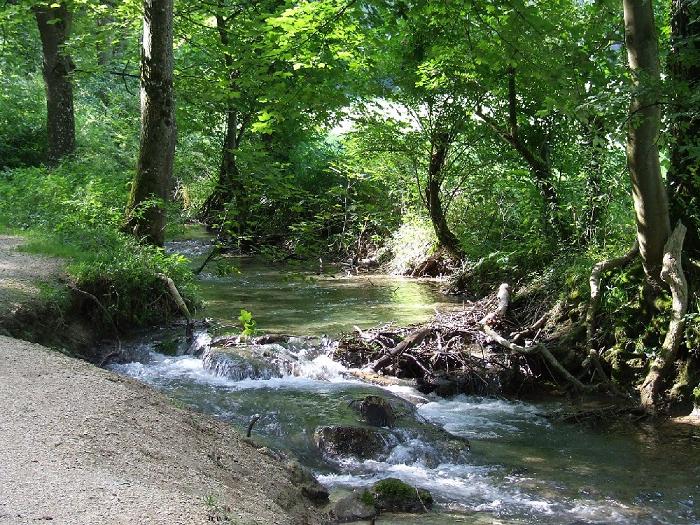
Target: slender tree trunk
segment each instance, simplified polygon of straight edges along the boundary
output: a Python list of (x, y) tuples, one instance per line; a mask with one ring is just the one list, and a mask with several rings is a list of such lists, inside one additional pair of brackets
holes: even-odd
[(558, 216), (559, 198), (556, 188), (552, 182), (553, 178), (549, 154), (549, 146), (546, 139), (542, 139), (534, 148), (520, 136), (518, 121), (518, 107), (516, 77), (517, 73), (515, 68), (511, 66), (507, 68), (508, 90), (508, 124), (506, 130), (492, 117), (484, 113), (479, 107), (475, 114), (494, 130), (501, 140), (510, 145), (521, 157), (527, 164), (533, 177), (533, 181), (542, 197), (545, 206), (544, 223), (550, 234), (554, 234), (560, 239), (569, 239), (571, 232)]
[(673, 137), (670, 156), (671, 163), (667, 176), (669, 187), (670, 210), (672, 223), (680, 221), (689, 226), (684, 246), (687, 254), (696, 259), (700, 258), (700, 156), (696, 153), (700, 147), (700, 99), (698, 95), (700, 88), (700, 3), (696, 0), (672, 0), (670, 71), (676, 94), (672, 111), (671, 124)]
[(628, 166), (631, 178), (640, 252), (646, 276), (652, 284), (659, 284), (665, 243), (671, 232), (666, 189), (661, 176), (658, 145), (660, 122), (660, 112), (658, 104), (658, 91), (660, 80), (658, 46), (652, 0), (623, 0), (626, 44), (629, 64), (633, 76), (634, 88), (630, 108), (627, 145), (626, 149)]
[(449, 135), (445, 132), (439, 131), (434, 134), (432, 142), (431, 155), (428, 171), (428, 180), (425, 192), (425, 198), (432, 224), (440, 246), (446, 250), (452, 257), (459, 260), (464, 254), (459, 244), (459, 240), (449, 228), (440, 197), (440, 192), (444, 176), (443, 172), (447, 158), (449, 146)]
[(584, 215), (585, 220), (582, 243), (586, 245), (601, 240), (601, 225), (605, 213), (603, 186), (603, 160), (606, 153), (604, 143), (604, 129), (602, 119), (597, 116), (592, 116), (585, 127), (588, 138), (586, 144), (590, 157), (588, 165), (588, 175), (586, 179), (587, 201)]
[(47, 105), (48, 159), (49, 164), (56, 164), (62, 157), (73, 152), (75, 148), (75, 126), (72, 83), (70, 76), (74, 66), (70, 56), (64, 48), (69, 35), (71, 22), (71, 14), (63, 2), (44, 7), (35, 7), (34, 12), (37, 22), (42, 44), (43, 56), (43, 74), (45, 82)]
[(133, 182), (127, 214), (127, 227), (138, 237), (158, 246), (163, 246), (166, 220), (165, 205), (168, 199), (173, 166), (176, 134), (173, 94), (173, 32), (172, 28), (173, 0), (144, 0), (144, 29), (141, 62), (141, 125), (140, 148), (137, 172)]
[[(235, 105), (229, 100), (226, 111), (226, 125), (218, 180), (215, 189), (205, 202), (202, 208), (202, 218), (209, 223), (215, 221), (229, 203), (233, 202), (235, 207), (235, 218), (239, 238), (245, 234), (247, 215), (247, 201), (240, 171), (237, 163), (236, 154), (242, 135), (244, 126), (239, 120), (240, 115)], [(229, 32), (226, 19), (222, 15), (217, 15), (216, 19), (220, 42), (224, 48), (224, 68), (228, 72), (231, 91), (235, 91), (237, 73), (234, 69), (233, 58), (228, 48), (230, 44)], [(220, 3), (219, 7), (224, 7)], [(239, 132), (239, 123), (241, 128)]]

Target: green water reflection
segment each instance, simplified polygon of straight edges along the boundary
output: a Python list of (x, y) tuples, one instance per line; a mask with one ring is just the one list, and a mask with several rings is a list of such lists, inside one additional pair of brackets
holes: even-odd
[(247, 258), (238, 258), (233, 263), (239, 272), (225, 277), (207, 276), (200, 281), (201, 291), (207, 306), (205, 314), (220, 323), (224, 331), (238, 330), (237, 318), (241, 308), (252, 312), (260, 331), (267, 333), (288, 333), (310, 335), (333, 335), (352, 330), (354, 325), (364, 328), (390, 322), (405, 325), (425, 321), (433, 315), (436, 308), (444, 309), (457, 306), (457, 300), (441, 295), (438, 283), (412, 280), (396, 276), (376, 275), (347, 276), (340, 272), (318, 276), (312, 271), (281, 265), (274, 265)]

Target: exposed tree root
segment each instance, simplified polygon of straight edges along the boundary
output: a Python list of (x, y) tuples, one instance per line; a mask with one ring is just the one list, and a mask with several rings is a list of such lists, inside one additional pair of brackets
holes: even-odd
[(604, 371), (600, 359), (600, 352), (595, 347), (596, 320), (601, 300), (601, 284), (602, 274), (607, 271), (617, 268), (624, 267), (631, 263), (639, 252), (639, 246), (638, 241), (635, 241), (632, 247), (627, 253), (622, 256), (602, 261), (595, 264), (592, 270), (589, 282), (590, 284), (591, 296), (586, 315), (587, 339), (587, 347), (588, 355), (583, 365), (588, 368), (592, 365), (595, 371), (599, 376), (601, 380), (607, 384), (609, 388), (616, 389)]
[(684, 334), (685, 318), (688, 302), (688, 284), (682, 267), (681, 258), (683, 243), (687, 229), (680, 221), (667, 241), (664, 250), (664, 255), (661, 273), (661, 279), (670, 287), (672, 298), (672, 316), (666, 336), (661, 349), (653, 363), (640, 390), (642, 406), (654, 413), (658, 407), (658, 396), (677, 357), (679, 346)]

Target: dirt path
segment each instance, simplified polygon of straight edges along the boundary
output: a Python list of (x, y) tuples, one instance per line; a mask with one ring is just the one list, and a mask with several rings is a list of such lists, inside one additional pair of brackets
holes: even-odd
[(305, 509), (306, 501), (289, 481), (287, 472), (276, 462), (245, 441), (227, 424), (174, 407), (166, 398), (149, 388), (78, 360), (66, 357), (38, 345), (0, 336), (0, 524), (33, 523), (44, 520), (62, 524), (203, 524), (213, 521), (235, 524), (274, 524), (315, 523), (314, 511)]
[(40, 283), (47, 283), (55, 281), (63, 277), (64, 263), (59, 259), (24, 253), (16, 249), (26, 241), (22, 238), (16, 236), (0, 235), (0, 317), (8, 316), (19, 307), (37, 301), (41, 293)]

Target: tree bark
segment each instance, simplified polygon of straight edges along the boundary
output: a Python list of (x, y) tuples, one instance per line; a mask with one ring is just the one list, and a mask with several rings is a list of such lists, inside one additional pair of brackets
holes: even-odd
[(448, 133), (444, 131), (436, 131), (433, 135), (431, 142), (431, 156), (428, 171), (428, 179), (425, 191), (425, 200), (431, 220), (439, 245), (449, 253), (454, 259), (459, 260), (463, 258), (464, 254), (460, 246), (459, 241), (449, 227), (442, 204), (440, 193), (442, 184), (444, 180), (444, 169), (448, 155), (450, 139)]
[(669, 57), (670, 75), (675, 88), (674, 105), (671, 114), (671, 124), (672, 138), (670, 157), (670, 166), (667, 176), (669, 188), (670, 212), (672, 222), (681, 221), (689, 226), (685, 242), (685, 252), (694, 259), (700, 258), (700, 158), (696, 152), (700, 146), (700, 101), (697, 94), (700, 89), (700, 3), (695, 0), (672, 0), (671, 37), (671, 52)]
[(626, 149), (628, 166), (631, 178), (640, 253), (647, 278), (653, 285), (659, 285), (665, 244), (670, 234), (670, 222), (666, 189), (661, 176), (658, 145), (660, 122), (660, 112), (658, 104), (658, 92), (660, 81), (658, 46), (652, 0), (623, 0), (626, 44), (629, 64), (633, 77), (633, 92), (629, 113), (628, 136)]
[(75, 125), (72, 82), (71, 77), (74, 65), (70, 56), (64, 49), (70, 32), (71, 14), (63, 2), (49, 6), (34, 7), (34, 12), (41, 38), (43, 55), (43, 75), (46, 89), (48, 148), (47, 156), (49, 164), (56, 165), (62, 158), (75, 150)]
[(132, 185), (127, 215), (127, 227), (138, 237), (149, 243), (159, 246), (163, 245), (166, 220), (165, 205), (168, 199), (173, 166), (176, 134), (173, 94), (173, 0), (144, 0), (144, 28), (141, 61), (141, 125), (140, 148), (137, 172)]

